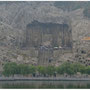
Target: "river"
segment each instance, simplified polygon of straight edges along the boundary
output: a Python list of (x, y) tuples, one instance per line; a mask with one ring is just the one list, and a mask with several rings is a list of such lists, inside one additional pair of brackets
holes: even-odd
[(29, 88), (34, 89), (40, 89), (38, 88), (45, 89), (64, 89), (62, 88), (68, 89), (72, 88), (72, 89), (76, 88), (78, 89), (82, 88), (80, 89), (84, 88), (85, 89), (90, 88), (90, 81), (0, 81), (0, 88), (8, 89), (12, 88), (13, 89), (31, 89)]

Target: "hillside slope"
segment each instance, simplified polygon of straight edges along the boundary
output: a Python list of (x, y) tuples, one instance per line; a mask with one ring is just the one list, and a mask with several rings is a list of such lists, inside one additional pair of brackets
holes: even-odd
[[(21, 63), (23, 60), (23, 63), (27, 62), (32, 63), (36, 63), (37, 61), (37, 60), (36, 56), (32, 58), (31, 59), (32, 54), (30, 57), (31, 52), (23, 50), (24, 51), (19, 50), (16, 46), (20, 46), (18, 47), (21, 48), (20, 42), (21, 43), (23, 43), (24, 38), (25, 40), (24, 33), (26, 29), (26, 26), (34, 20), (36, 20), (40, 22), (45, 22), (61, 23), (69, 23), (71, 25), (72, 29), (72, 35), (74, 48), (76, 48), (78, 44), (78, 47), (87, 47), (89, 51), (89, 43), (84, 43), (81, 40), (82, 38), (90, 36), (90, 21), (89, 17), (85, 17), (83, 11), (87, 8), (89, 8), (89, 4), (90, 2), (68, 2), (68, 5), (67, 2), (32, 2), (0, 2), (0, 51), (1, 55), (0, 56), (0, 61), (2, 62), (4, 61), (4, 57), (9, 58), (6, 60), (17, 60), (15, 61), (19, 60)], [(10, 56), (6, 54), (9, 50), (11, 55), (12, 56)], [(16, 54), (16, 58), (13, 58), (12, 52), (14, 52), (14, 57)], [(5, 53), (3, 53), (1, 48), (3, 48), (3, 51), (5, 51)], [(34, 53), (36, 53), (37, 52), (32, 52)], [(19, 54), (16, 53), (19, 52)], [(30, 53), (29, 55), (27, 54)], [(33, 51), (32, 49), (31, 51)], [(26, 60), (25, 58), (26, 56)], [(19, 42), (19, 45), (18, 44)], [(72, 58), (72, 55), (71, 56)]]

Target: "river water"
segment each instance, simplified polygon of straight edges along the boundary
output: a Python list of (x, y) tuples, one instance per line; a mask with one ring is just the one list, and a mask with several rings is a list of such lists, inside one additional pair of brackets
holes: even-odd
[(71, 89), (69, 88), (75, 89), (73, 88), (81, 89), (79, 88), (83, 89), (81, 88), (87, 89), (85, 88), (90, 88), (90, 81), (0, 81), (0, 88), (8, 89), (12, 88), (15, 89), (19, 88), (18, 89), (22, 88), (20, 89), (29, 89), (27, 88), (36, 89), (40, 89), (38, 88), (45, 89), (60, 89), (64, 88), (69, 89), (67, 88)]

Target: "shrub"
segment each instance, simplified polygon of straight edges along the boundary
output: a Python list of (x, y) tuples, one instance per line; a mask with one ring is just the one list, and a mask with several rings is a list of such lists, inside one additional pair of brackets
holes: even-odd
[(8, 63), (6, 63), (3, 68), (4, 69), (3, 73), (6, 77), (7, 76), (13, 75), (18, 73), (17, 70), (18, 70), (17, 65), (16, 63), (12, 62)]

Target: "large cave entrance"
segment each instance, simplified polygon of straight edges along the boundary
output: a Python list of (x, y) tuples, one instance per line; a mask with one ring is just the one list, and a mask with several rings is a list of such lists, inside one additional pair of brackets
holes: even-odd
[(30, 46), (35, 47), (40, 47), (41, 45), (46, 46), (56, 47), (60, 47), (64, 48), (62, 47), (66, 48), (64, 47), (71, 48), (72, 48), (72, 32), (68, 24), (63, 24), (49, 23), (42, 23), (37, 21), (33, 21), (33, 22), (27, 25), (26, 34), (26, 40), (27, 46), (32, 47)]
[(26, 44), (28, 48), (31, 47), (33, 47), (37, 49), (38, 51), (38, 64), (41, 65), (47, 65), (51, 63), (52, 61), (53, 59), (54, 61), (53, 54), (54, 50), (56, 49), (60, 50), (58, 49), (65, 49), (63, 50), (72, 49), (72, 31), (68, 24), (64, 24), (50, 23), (42, 23), (37, 21), (33, 21), (33, 22), (27, 25), (26, 30)]

